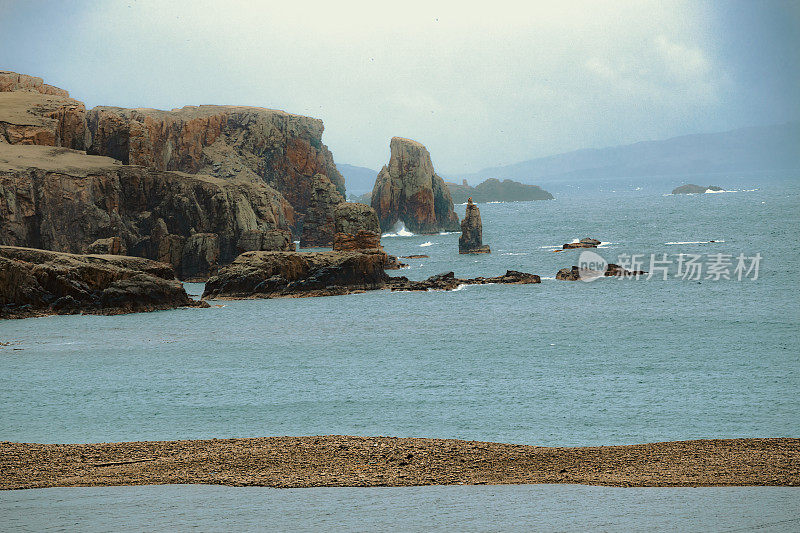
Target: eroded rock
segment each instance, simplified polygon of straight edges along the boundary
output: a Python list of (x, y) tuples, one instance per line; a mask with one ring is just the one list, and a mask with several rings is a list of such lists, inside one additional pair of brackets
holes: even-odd
[(490, 253), (490, 246), (482, 244), (482, 222), (479, 209), (472, 201), (470, 197), (467, 202), (465, 217), (461, 222), (461, 235), (459, 239), (459, 254), (469, 254)]
[(428, 150), (421, 144), (415, 141), (398, 137), (393, 137), (390, 144), (390, 162), (379, 172), (371, 197), (371, 204), (377, 214), (382, 231), (389, 231), (401, 220), (407, 229), (415, 233), (434, 233), (459, 230), (459, 220), (453, 209), (453, 203), (450, 193), (441, 177), (435, 174)]

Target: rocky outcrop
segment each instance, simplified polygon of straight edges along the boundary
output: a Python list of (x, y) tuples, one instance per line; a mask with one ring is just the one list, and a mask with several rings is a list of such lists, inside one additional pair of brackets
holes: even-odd
[(236, 178), (265, 182), (283, 195), (298, 215), (291, 225), (296, 236), (307, 231), (309, 245), (331, 245), (333, 232), (323, 228), (317, 230), (311, 226), (331, 222), (333, 206), (344, 201), (344, 179), (336, 168), (331, 153), (321, 141), (323, 125), (321, 120), (263, 108), (230, 106), (187, 106), (171, 111), (98, 107), (88, 112), (88, 126), (93, 139), (88, 153), (112, 157), (126, 164), (141, 165), (160, 170), (174, 170), (194, 174), (204, 174), (226, 179)]
[(600, 277), (637, 278), (648, 273), (643, 271), (629, 271), (616, 264), (607, 264), (605, 271), (587, 269), (583, 269), (576, 266), (560, 269), (555, 276), (557, 280), (576, 281), (580, 280), (589, 281)]
[(411, 281), (404, 277), (390, 277), (385, 274), (386, 254), (378, 250), (363, 250), (343, 252), (249, 252), (241, 255), (231, 264), (221, 268), (218, 275), (209, 279), (203, 295), (204, 299), (225, 298), (229, 299), (320, 296), (340, 295), (387, 288), (400, 291), (453, 290), (462, 285), (485, 284), (525, 284), (540, 283), (540, 276), (514, 271), (507, 271), (504, 275), (486, 278), (482, 277), (466, 279), (455, 278), (453, 272), (436, 275), (422, 281)]
[(124, 243), (120, 237), (108, 237), (110, 238), (99, 239), (89, 245), (86, 251), (87, 254), (110, 255), (127, 255), (127, 250)]
[(515, 271), (507, 271), (504, 275), (493, 277), (481, 277), (464, 279), (456, 278), (453, 272), (448, 272), (432, 276), (422, 281), (411, 281), (404, 277), (399, 277), (391, 278), (389, 285), (392, 291), (416, 291), (439, 290), (452, 290), (464, 285), (501, 284), (530, 284), (541, 283), (540, 276), (532, 274)]
[(42, 78), (6, 71), (0, 71), (0, 92), (16, 92), (21, 91), (36, 92), (41, 94), (59, 96), (68, 98), (69, 94), (66, 90), (43, 83)]
[(397, 222), (402, 222), (407, 229), (415, 233), (437, 233), (441, 231), (459, 231), (459, 220), (453, 209), (452, 198), (442, 178), (435, 174), (428, 150), (421, 144), (412, 140), (395, 137), (390, 142), (390, 162), (379, 172), (371, 197), (371, 205), (375, 209), (382, 230), (387, 231), (393, 228)]
[(461, 235), (459, 239), (459, 254), (465, 254), (490, 253), (490, 246), (482, 244), (482, 222), (479, 209), (473, 202), (470, 197), (467, 202), (465, 217), (461, 222)]
[(0, 246), (0, 318), (19, 318), (52, 314), (114, 314), (169, 309), (182, 306), (208, 306), (204, 303), (193, 301), (186, 293), (182, 285), (175, 277), (172, 266), (140, 258), (106, 255), (79, 255), (25, 248)]
[(12, 92), (0, 92), (0, 143), (34, 145), (60, 146), (85, 151), (89, 139), (84, 105), (80, 102), (67, 97), (24, 90)]
[(553, 195), (538, 186), (525, 184), (508, 179), (501, 181), (491, 177), (475, 187), (469, 186), (465, 179), (461, 185), (449, 182), (445, 182), (454, 202), (458, 204), (464, 203), (471, 197), (475, 203), (488, 202), (504, 202), (549, 200), (553, 199)]
[(260, 298), (322, 296), (337, 295), (383, 288), (389, 279), (383, 270), (387, 255), (380, 250), (368, 251), (328, 252), (248, 252), (241, 255), (231, 264), (221, 268), (218, 275), (209, 279), (202, 298)]
[(700, 186), (693, 184), (686, 184), (673, 189), (672, 194), (700, 194), (704, 193), (708, 191), (722, 191), (723, 188), (716, 186), (711, 185), (707, 187)]
[(289, 229), (295, 213), (283, 197), (264, 183), (235, 179), (230, 180), (123, 165), (112, 159), (61, 148), (0, 144), (0, 244), (33, 247), (81, 254), (98, 239), (120, 238), (120, 246), (132, 255), (170, 263), (181, 278), (201, 278), (212, 273), (218, 264), (230, 262), (244, 249), (293, 249)]
[(341, 203), (334, 210), (335, 224), (335, 234), (333, 246), (334, 251), (358, 250), (363, 249), (382, 249), (380, 242), (381, 235), (378, 219), (374, 210), (370, 206), (359, 203)]
[(304, 217), (300, 242), (300, 247), (327, 247), (333, 244), (335, 232), (335, 222), (334, 211), (336, 206), (344, 202), (344, 198), (326, 177), (320, 174), (313, 176), (306, 213)]
[[(602, 243), (599, 240), (591, 238), (583, 238), (578, 241), (566, 243), (562, 246), (562, 250), (570, 249), (589, 248), (594, 248), (598, 247)], [(562, 251), (560, 250), (553, 250), (556, 251)]]

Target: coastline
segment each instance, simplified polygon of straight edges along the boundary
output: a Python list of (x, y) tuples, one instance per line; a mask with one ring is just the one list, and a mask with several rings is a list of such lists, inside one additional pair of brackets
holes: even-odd
[(800, 438), (761, 438), (694, 440), (613, 446), (575, 447), (546, 447), (448, 439), (339, 436), (306, 436), (79, 444), (47, 444), (0, 442), (0, 490), (58, 487), (168, 484), (209, 484), (235, 486), (260, 486), (280, 488), (509, 484), (576, 484), (635, 487), (766, 486), (800, 486)]

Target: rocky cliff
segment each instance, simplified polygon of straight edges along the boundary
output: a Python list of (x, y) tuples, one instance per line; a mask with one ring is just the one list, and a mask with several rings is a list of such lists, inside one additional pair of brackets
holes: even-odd
[[(170, 111), (97, 107), (88, 112), (87, 121), (92, 140), (87, 152), (114, 158), (126, 164), (139, 165), (161, 170), (172, 170), (195, 174), (204, 174), (226, 179), (238, 178), (264, 182), (280, 192), (293, 207), (297, 216), (292, 228), (296, 236), (307, 234), (309, 246), (331, 245), (332, 237), (333, 206), (344, 201), (345, 190), (344, 179), (336, 168), (331, 153), (322, 142), (323, 125), (321, 120), (263, 108), (203, 105), (189, 106)], [(307, 244), (301, 237), (301, 245)]]
[(35, 249), (0, 246), (0, 318), (18, 318), (51, 314), (89, 313), (94, 314), (115, 314), (175, 308), (181, 306), (207, 306), (207, 304), (191, 300), (169, 265), (140, 258), (105, 255), (76, 255)]
[[(87, 113), (82, 103), (70, 98), (66, 91), (44, 84), (40, 78), (0, 71), (0, 244), (37, 247), (79, 253), (90, 249), (157, 259), (172, 264), (181, 279), (204, 278), (245, 250), (294, 250), (292, 231), (305, 245), (332, 246), (335, 231), (333, 211), (343, 201), (344, 181), (336, 169), (331, 154), (321, 142), (323, 126), (320, 120), (267, 109), (229, 106), (200, 106), (171, 111), (98, 107)], [(66, 149), (87, 150), (91, 155)]]
[(479, 209), (473, 202), (471, 198), (468, 198), (465, 216), (461, 223), (461, 235), (459, 239), (459, 254), (490, 253), (490, 246), (482, 244), (482, 222)]
[(436, 233), (442, 231), (459, 231), (459, 220), (454, 211), (451, 196), (442, 178), (435, 174), (428, 150), (421, 144), (415, 141), (398, 137), (393, 137), (390, 144), (390, 161), (378, 174), (371, 198), (371, 204), (377, 213), (382, 231), (389, 231), (398, 221), (402, 221), (407, 229), (415, 233)]
[(118, 237), (127, 253), (170, 263), (182, 279), (201, 278), (213, 273), (217, 264), (231, 262), (241, 251), (272, 249), (282, 250), (293, 249), (289, 228), (294, 212), (283, 197), (264, 183), (235, 179), (229, 180), (123, 165), (108, 157), (90, 156), (78, 151), (42, 146), (14, 146), (0, 143), (0, 244), (33, 247), (82, 254), (99, 239)]

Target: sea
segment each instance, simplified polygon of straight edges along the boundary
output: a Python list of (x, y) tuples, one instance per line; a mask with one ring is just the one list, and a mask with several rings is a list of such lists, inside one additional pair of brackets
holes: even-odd
[[(0, 322), (0, 441), (70, 443), (327, 434), (452, 438), (552, 446), (610, 445), (707, 438), (799, 436), (800, 420), (800, 245), (800, 179), (797, 173), (728, 174), (677, 179), (660, 177), (542, 182), (556, 200), (479, 204), (489, 255), (458, 255), (458, 233), (415, 235), (398, 226), (381, 239), (386, 252), (400, 256), (427, 255), (390, 274), (417, 279), (452, 270), (458, 277), (495, 276), (512, 269), (541, 275), (541, 285), (466, 285), (452, 292), (373, 292), (324, 298), (212, 301), (212, 307), (115, 316), (60, 316)], [(524, 530), (800, 530), (800, 489), (751, 487), (665, 489), (535, 485), (529, 486), (285, 490), (194, 486), (63, 488), (0, 492), (0, 522), (15, 530), (152, 530), (196, 527), (202, 530), (275, 529)], [(554, 279), (558, 270), (592, 260), (652, 273), (634, 278), (605, 278), (568, 282)], [(688, 182), (723, 186), (725, 192), (671, 196), (672, 188)], [(602, 241), (597, 249), (553, 251), (584, 236)], [(204, 285), (186, 283), (187, 292), (199, 298)]]

